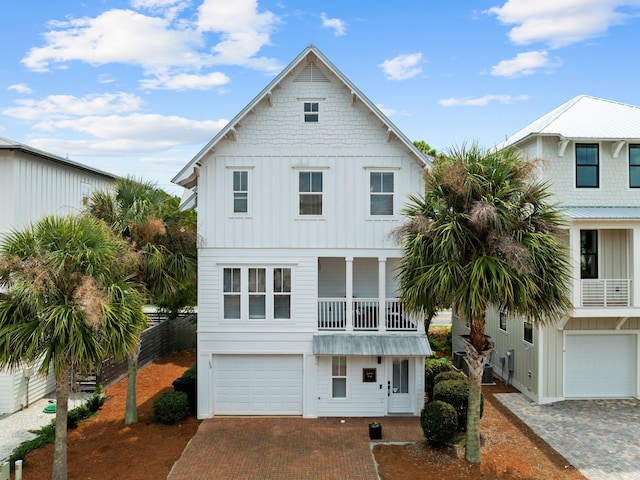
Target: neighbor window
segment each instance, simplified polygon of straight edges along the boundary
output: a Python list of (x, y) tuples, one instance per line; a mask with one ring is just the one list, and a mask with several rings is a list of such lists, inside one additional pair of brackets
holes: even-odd
[(500, 310), (499, 315), (499, 329), (505, 332), (507, 331), (507, 314), (504, 310)]
[(370, 172), (370, 215), (375, 216), (393, 215), (394, 211), (394, 172)]
[(233, 213), (248, 213), (248, 171), (233, 171)]
[(629, 186), (632, 188), (640, 188), (640, 144), (630, 144), (629, 147)]
[(598, 278), (598, 234), (597, 230), (580, 230), (580, 245), (581, 279), (594, 279)]
[(82, 205), (83, 207), (87, 207), (89, 205), (91, 197), (91, 185), (87, 183), (81, 183), (81, 197)]
[(576, 158), (576, 188), (599, 188), (599, 148), (597, 144), (576, 144), (575, 150)]
[(299, 174), (299, 215), (322, 215), (323, 211), (323, 172), (319, 171), (301, 171)]
[(346, 398), (347, 388), (347, 356), (334, 356), (332, 359), (332, 398)]
[(315, 123), (319, 121), (319, 106), (318, 102), (304, 102), (304, 122), (309, 123)]
[(524, 321), (523, 324), (523, 340), (529, 344), (533, 344), (533, 326), (532, 322), (528, 321)]
[(223, 274), (224, 310), (224, 319), (240, 319), (241, 303), (240, 268), (225, 268)]

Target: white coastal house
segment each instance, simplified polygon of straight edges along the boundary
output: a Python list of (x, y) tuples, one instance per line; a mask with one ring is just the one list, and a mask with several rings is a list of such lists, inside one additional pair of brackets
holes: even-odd
[[(12, 229), (20, 229), (46, 215), (62, 215), (80, 212), (88, 202), (92, 191), (108, 189), (114, 182), (116, 177), (107, 173), (31, 147), (5, 138), (0, 138), (0, 236)], [(0, 372), (0, 414), (13, 413), (52, 391), (55, 386), (52, 376), (45, 378), (32, 374), (33, 368), (12, 371), (6, 370)]]
[[(516, 147), (528, 160), (536, 161), (540, 177), (547, 182), (556, 202), (564, 209), (568, 223), (565, 239), (570, 248), (573, 270), (571, 289), (574, 309), (571, 315), (556, 325), (545, 327), (535, 326), (493, 310), (487, 313), (486, 333), (492, 337), (495, 347), (492, 357), (495, 372), (539, 404), (567, 399), (640, 397), (640, 108), (593, 97), (581, 95), (560, 106), (514, 134), (497, 148)], [(454, 349), (463, 350), (458, 335), (469, 331), (459, 320), (454, 320)]]
[(199, 243), (198, 332), (198, 418), (224, 415), (381, 416), (392, 414), (418, 415), (423, 405), (425, 355), (431, 354), (422, 319), (407, 315), (399, 301), (395, 273), (401, 253), (391, 233), (402, 223), (401, 208), (408, 195), (423, 191), (423, 171), (431, 162), (313, 45), (304, 50), (182, 169), (172, 182), (197, 191)]

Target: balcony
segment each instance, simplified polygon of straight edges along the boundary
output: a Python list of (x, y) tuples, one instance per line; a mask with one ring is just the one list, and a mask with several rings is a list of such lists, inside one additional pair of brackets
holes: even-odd
[[(421, 323), (418, 319), (405, 313), (399, 298), (387, 298), (384, 302), (384, 323), (380, 324), (380, 300), (376, 298), (353, 298), (350, 302), (345, 298), (323, 298), (318, 300), (318, 329), (324, 331), (328, 330), (349, 331), (409, 331), (414, 332), (418, 331)], [(347, 316), (349, 302), (351, 306), (351, 314)]]
[(627, 307), (631, 305), (631, 295), (630, 297), (632, 279), (583, 279), (581, 282), (581, 307)]

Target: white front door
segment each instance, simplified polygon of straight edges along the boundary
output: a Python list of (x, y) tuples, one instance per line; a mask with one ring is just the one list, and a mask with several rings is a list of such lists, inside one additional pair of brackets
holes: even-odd
[(388, 378), (388, 413), (410, 413), (412, 410), (411, 406), (410, 363), (408, 358), (391, 358), (388, 362), (389, 373)]

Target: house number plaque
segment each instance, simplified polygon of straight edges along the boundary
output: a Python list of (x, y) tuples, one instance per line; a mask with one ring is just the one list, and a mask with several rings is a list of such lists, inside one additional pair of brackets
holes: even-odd
[(376, 368), (363, 368), (363, 382), (371, 382), (375, 383), (376, 381)]

